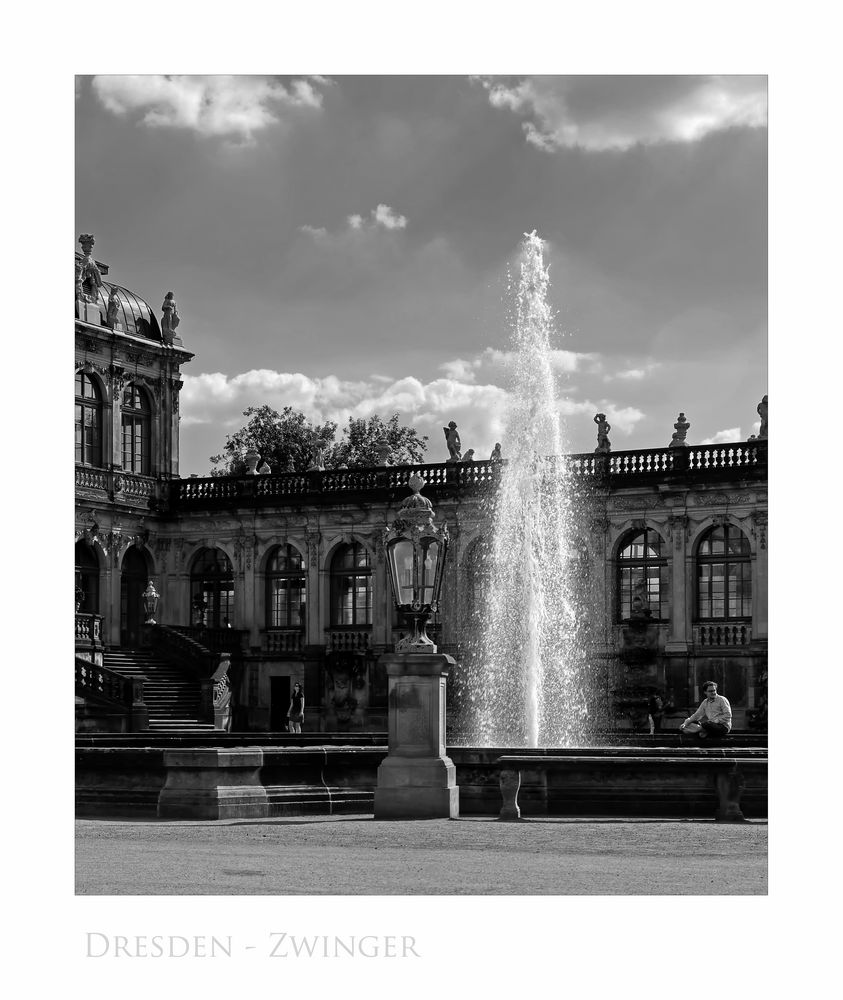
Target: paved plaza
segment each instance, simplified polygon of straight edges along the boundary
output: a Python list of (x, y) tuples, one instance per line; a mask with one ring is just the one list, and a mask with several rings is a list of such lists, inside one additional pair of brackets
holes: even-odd
[(517, 823), (503, 823), (484, 817), (447, 820), (377, 822), (369, 815), (208, 822), (180, 822), (81, 820), (77, 822), (76, 890), (79, 895), (319, 895), (511, 894), (520, 895), (762, 895), (767, 893), (767, 821), (723, 825), (710, 821), (535, 818)]

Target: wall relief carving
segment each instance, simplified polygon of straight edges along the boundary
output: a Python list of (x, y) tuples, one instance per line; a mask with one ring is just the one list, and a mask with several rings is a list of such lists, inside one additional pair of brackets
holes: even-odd
[(662, 508), (666, 506), (664, 497), (659, 496), (645, 497), (630, 499), (618, 499), (612, 504), (612, 509), (618, 511), (629, 511), (648, 510)]

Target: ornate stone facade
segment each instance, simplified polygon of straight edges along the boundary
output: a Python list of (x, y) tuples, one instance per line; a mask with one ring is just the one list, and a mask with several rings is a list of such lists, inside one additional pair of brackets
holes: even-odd
[[(231, 575), (207, 583), (224, 589), (226, 614), (242, 648), (242, 668), (232, 674), (233, 728), (265, 730), (276, 720), (279, 682), (305, 684), (309, 726), (385, 729), (387, 680), (379, 672), (378, 655), (392, 650), (405, 629), (393, 609), (383, 550), (383, 528), (393, 521), (408, 490), (406, 467), (321, 471), (317, 462), (307, 476), (274, 470), (261, 476), (261, 494), (254, 492), (255, 477), (243, 477), (230, 496), (227, 480), (178, 478), (178, 402), (182, 367), (193, 355), (152, 336), (146, 341), (77, 317), (76, 368), (94, 378), (103, 449), (98, 463), (76, 462), (76, 542), (89, 550), (90, 566), (99, 566), (98, 605), (106, 645), (126, 643), (126, 567), (143, 565), (159, 592), (158, 622), (189, 627), (202, 555), (212, 549)], [(647, 626), (654, 671), (679, 710), (696, 703), (702, 681), (715, 678), (732, 702), (739, 726), (757, 702), (756, 682), (766, 663), (767, 613), (767, 501), (765, 440), (705, 447), (684, 444), (684, 439), (658, 452), (607, 452), (602, 465), (592, 456), (576, 456), (593, 487), (583, 518), (580, 558), (590, 561), (602, 628), (595, 632), (594, 669), (611, 676), (630, 637), (619, 607), (619, 559), (630, 539), (648, 529), (662, 540), (660, 555), (663, 614)], [(452, 539), (440, 610), (429, 630), (442, 651), (460, 660), (476, 614), (481, 566), (471, 555), (490, 535), (481, 504), (502, 468), (501, 461), (466, 463), (448, 461), (423, 472), (439, 521), (448, 525)], [(752, 611), (737, 623), (702, 621), (699, 614), (700, 545), (712, 529), (727, 524), (747, 539)], [(141, 387), (150, 402), (149, 475), (123, 468), (120, 397), (129, 383)], [(273, 553), (289, 545), (300, 558), (303, 604), (285, 624), (272, 624), (271, 594), (270, 573)], [(340, 587), (339, 559), (353, 545), (361, 564), (357, 593), (368, 595), (354, 624), (343, 622), (340, 605), (352, 591)], [(681, 415), (676, 432), (688, 433)], [(681, 464), (670, 455), (683, 451)]]

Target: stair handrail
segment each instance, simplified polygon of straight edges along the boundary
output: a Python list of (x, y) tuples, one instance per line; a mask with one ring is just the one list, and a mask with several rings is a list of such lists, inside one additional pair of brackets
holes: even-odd
[(149, 727), (148, 708), (145, 702), (143, 678), (126, 676), (109, 668), (90, 661), (81, 656), (75, 656), (75, 674), (76, 694), (84, 698), (89, 698), (110, 706), (117, 706), (127, 711), (129, 732), (146, 731)]
[(219, 699), (221, 682), (227, 683), (227, 674), (231, 658), (229, 652), (214, 652), (179, 628), (161, 624), (147, 625), (149, 646), (164, 658), (189, 672), (200, 683), (200, 716), (203, 721), (214, 722), (216, 728), (223, 728), (217, 725), (219, 710), (216, 703)]

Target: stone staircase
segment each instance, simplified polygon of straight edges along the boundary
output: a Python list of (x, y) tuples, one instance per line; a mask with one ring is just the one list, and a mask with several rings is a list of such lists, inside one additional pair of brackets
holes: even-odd
[(112, 649), (103, 653), (103, 666), (127, 677), (138, 677), (144, 680), (144, 697), (149, 713), (149, 730), (159, 732), (214, 732), (213, 722), (200, 720), (201, 706), (199, 684), (170, 663), (148, 650), (122, 649)]

